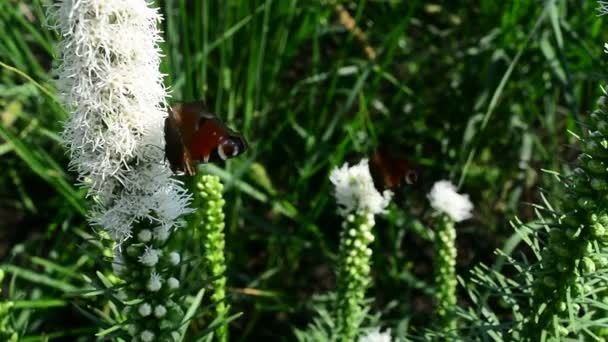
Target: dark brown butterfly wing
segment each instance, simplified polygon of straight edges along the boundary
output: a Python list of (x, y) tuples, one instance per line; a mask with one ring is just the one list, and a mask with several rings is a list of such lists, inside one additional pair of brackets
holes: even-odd
[(229, 158), (236, 157), (247, 149), (247, 143), (241, 135), (226, 127), (216, 116), (209, 112), (202, 100), (188, 103), (178, 103), (169, 110), (169, 115), (165, 121), (165, 136), (166, 144), (165, 153), (173, 171), (182, 171), (187, 175), (193, 175), (197, 172), (195, 162), (222, 162)]
[(419, 173), (416, 167), (406, 159), (396, 157), (392, 154), (382, 149), (377, 149), (372, 155), (370, 159), (370, 170), (375, 185), (378, 190), (382, 190), (389, 189), (393, 190), (400, 187), (404, 184), (412, 185), (418, 180)]
[(179, 126), (174, 115), (173, 111), (169, 108), (167, 117), (165, 120), (164, 126), (165, 148), (165, 157), (169, 162), (170, 167), (173, 172), (184, 171), (184, 153), (186, 153)]

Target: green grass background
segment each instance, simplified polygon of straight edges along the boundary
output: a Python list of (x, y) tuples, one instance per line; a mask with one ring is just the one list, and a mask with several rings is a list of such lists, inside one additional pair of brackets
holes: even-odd
[[(518, 240), (508, 222), (516, 215), (528, 221), (541, 191), (549, 195), (558, 190), (552, 176), (541, 169), (567, 172), (577, 150), (576, 141), (567, 131), (585, 134), (583, 122), (601, 91), (606, 65), (602, 49), (607, 38), (593, 0), (501, 1), (342, 1), (377, 53), (376, 61), (367, 60), (360, 43), (339, 23), (333, 2), (293, 0), (235, 0), (213, 1), (156, 0), (165, 19), (162, 69), (172, 93), (172, 101), (202, 99), (223, 119), (246, 136), (251, 150), (222, 169), (209, 166), (204, 170), (220, 175), (226, 186), (226, 220), (229, 300), (233, 311), (244, 315), (230, 324), (232, 340), (293, 340), (293, 327), (303, 328), (313, 319), (312, 298), (334, 288), (334, 269), (340, 225), (327, 174), (334, 167), (370, 154), (380, 143), (415, 162), (422, 172), (419, 184), (401, 189), (387, 216), (378, 219), (372, 269), (374, 286), (367, 293), (376, 299), (373, 306), (398, 336), (423, 331), (432, 312), (432, 233), (426, 194), (435, 180), (450, 179), (470, 195), (476, 206), (474, 219), (458, 225), (458, 271), (466, 280), (468, 269), (480, 261), (501, 264), (492, 252), (496, 248), (516, 249)], [(86, 286), (82, 276), (92, 277), (103, 265), (90, 248), (100, 248), (85, 220), (88, 203), (67, 167), (68, 158), (58, 135), (68, 114), (61, 106), (51, 81), (57, 35), (44, 27), (45, 0), (1, 0), (0, 9), (0, 259), (7, 274), (3, 295), (16, 302), (13, 323), (29, 341), (90, 335), (99, 328), (89, 312), (108, 315), (102, 296), (65, 295)], [(183, 229), (175, 245), (195, 255), (200, 254), (195, 232)], [(192, 279), (193, 290), (203, 285), (204, 279)], [(205, 316), (190, 329), (204, 329)]]

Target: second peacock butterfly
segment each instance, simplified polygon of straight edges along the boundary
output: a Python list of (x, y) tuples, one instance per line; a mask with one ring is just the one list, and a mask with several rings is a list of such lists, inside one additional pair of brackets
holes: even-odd
[(401, 158), (390, 152), (385, 148), (381, 147), (374, 151), (370, 158), (370, 171), (376, 188), (381, 191), (387, 189), (394, 190), (405, 184), (410, 185), (414, 184), (418, 181), (419, 175), (419, 171), (416, 166), (405, 158)]
[(247, 149), (248, 145), (243, 136), (227, 127), (213, 114), (209, 112), (203, 101), (194, 101), (196, 102), (178, 103), (168, 109), (168, 116), (165, 120), (164, 126), (165, 146), (165, 156), (168, 161), (173, 172), (181, 172), (190, 176), (195, 175), (197, 163), (218, 162), (240, 155)]

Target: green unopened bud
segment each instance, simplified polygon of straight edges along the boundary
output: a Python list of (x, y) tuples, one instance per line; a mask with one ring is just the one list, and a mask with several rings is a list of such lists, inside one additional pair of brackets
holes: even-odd
[(555, 288), (557, 285), (555, 278), (554, 278), (550, 276), (545, 276), (543, 279), (543, 284), (548, 287), (553, 288)]
[(595, 205), (594, 201), (589, 198), (585, 197), (581, 197), (577, 200), (577, 204), (580, 208), (588, 210), (592, 209), (596, 206)]
[(604, 191), (608, 190), (608, 183), (606, 180), (599, 178), (595, 178), (595, 177), (591, 179), (591, 183), (590, 183), (592, 188), (597, 191)]
[(568, 238), (572, 240), (578, 238), (580, 235), (584, 226), (581, 225), (576, 228), (569, 228), (566, 230), (566, 234)]
[(603, 214), (598, 216), (597, 221), (606, 227), (608, 227), (608, 216), (607, 214)]
[(562, 301), (560, 301), (557, 306), (557, 310), (560, 312), (565, 312), (567, 309), (567, 303)]
[(599, 255), (595, 255), (594, 257), (593, 255), (593, 260), (597, 268), (604, 268), (608, 267), (608, 257), (601, 256)]
[(593, 155), (596, 154), (601, 154), (603, 151), (602, 147), (599, 142), (598, 142), (594, 140), (588, 140), (585, 145), (584, 143), (584, 148), (588, 153)]
[(602, 173), (606, 171), (606, 167), (603, 162), (595, 159), (591, 159), (586, 162), (586, 165), (589, 171), (593, 173), (598, 174)]
[(591, 234), (596, 238), (601, 238), (606, 235), (606, 229), (604, 225), (603, 226), (600, 222), (596, 222), (592, 224), (591, 229)]
[(556, 266), (558, 271), (564, 273), (568, 271), (569, 271), (569, 267), (566, 263), (562, 262), (558, 262)]
[(604, 134), (608, 133), (608, 121), (604, 120), (599, 120), (596, 124), (596, 128), (602, 133)]
[(583, 257), (581, 265), (582, 265), (582, 269), (584, 273), (591, 273), (595, 272), (596, 268), (596, 266), (594, 262), (591, 258), (587, 257)]
[(555, 245), (557, 244), (551, 246), (551, 247), (554, 253), (558, 256), (562, 257), (566, 257), (570, 255), (570, 252), (568, 248), (563, 244)]

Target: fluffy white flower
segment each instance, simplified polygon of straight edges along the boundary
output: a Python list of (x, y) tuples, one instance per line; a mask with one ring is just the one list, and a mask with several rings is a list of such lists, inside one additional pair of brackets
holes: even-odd
[(160, 290), (162, 286), (162, 280), (161, 276), (157, 273), (156, 272), (152, 272), (149, 280), (147, 284), (147, 289), (153, 292), (156, 292)]
[(151, 314), (152, 310), (151, 306), (147, 303), (142, 303), (138, 308), (138, 313), (143, 317), (149, 316)]
[(127, 327), (127, 332), (132, 336), (134, 336), (137, 332), (137, 327), (133, 324), (129, 324)]
[(447, 214), (450, 218), (456, 222), (463, 221), (473, 216), (471, 212), (474, 206), (469, 199), (469, 195), (464, 195), (456, 193), (456, 187), (449, 181), (443, 180), (435, 183), (427, 197), (429, 200), (432, 207), (438, 211)]
[(154, 333), (148, 330), (144, 330), (140, 335), (140, 338), (142, 342), (150, 342), (154, 341), (155, 336)]
[(155, 249), (149, 246), (146, 246), (143, 255), (141, 255), (138, 259), (141, 263), (145, 265), (150, 267), (154, 266), (158, 263), (159, 259), (159, 258), (162, 254), (162, 250)]
[(380, 332), (380, 329), (374, 329), (363, 336), (359, 338), (358, 342), (391, 342), (391, 340), (390, 329), (385, 332)]
[(167, 312), (166, 308), (162, 305), (157, 305), (154, 310), (154, 314), (157, 318), (161, 318), (165, 316)]
[(173, 277), (171, 277), (167, 279), (167, 284), (169, 288), (173, 290), (179, 288), (180, 284), (179, 280)]
[(165, 90), (159, 70), (161, 37), (157, 25), (161, 18), (157, 10), (148, 6), (147, 0), (64, 0), (54, 4), (50, 19), (63, 38), (59, 48), (61, 63), (55, 71), (58, 88), (65, 106), (72, 114), (65, 124), (63, 139), (70, 151), (71, 165), (78, 173), (80, 183), (88, 188), (88, 194), (96, 203), (90, 213), (91, 224), (104, 228), (119, 244), (131, 237), (133, 224), (148, 221), (154, 225), (164, 225), (169, 233), (177, 218), (187, 212), (190, 198), (179, 182), (171, 178), (172, 173), (164, 161), (164, 145), (163, 126), (166, 115)]
[(347, 163), (331, 171), (330, 176), (330, 181), (335, 185), (335, 196), (339, 206), (338, 212), (342, 215), (348, 218), (348, 214), (358, 210), (366, 211), (372, 214), (383, 213), (388, 205), (392, 196), (392, 192), (387, 190), (381, 194), (375, 187), (371, 176), (367, 159), (363, 159), (358, 164), (349, 167)]
[(149, 242), (152, 238), (152, 233), (150, 230), (146, 229), (142, 229), (138, 234), (138, 240), (142, 242)]
[(181, 260), (181, 257), (179, 253), (174, 251), (169, 254), (169, 260), (171, 264), (175, 266), (179, 264)]

